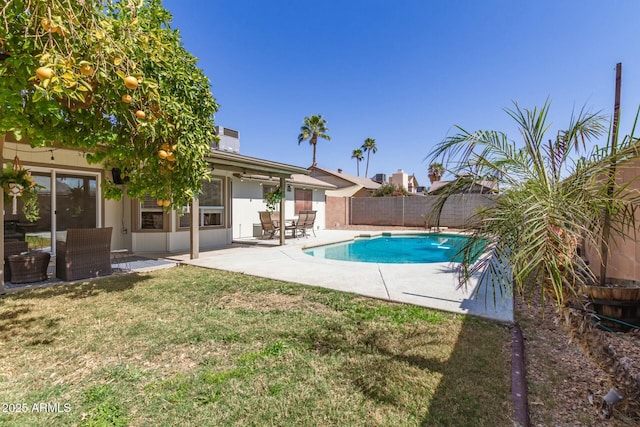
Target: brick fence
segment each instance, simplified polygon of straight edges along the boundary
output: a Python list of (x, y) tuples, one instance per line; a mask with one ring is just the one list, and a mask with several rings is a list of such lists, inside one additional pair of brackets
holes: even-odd
[[(336, 197), (327, 197), (326, 210), (327, 220), (325, 225), (329, 228), (338, 228), (347, 225), (405, 226), (409, 227), (425, 225), (424, 215), (431, 214), (440, 196), (426, 196), (400, 197), (368, 197), (358, 198)], [(471, 225), (472, 217), (480, 207), (492, 205), (497, 196), (482, 194), (462, 194), (451, 196), (444, 206), (440, 218), (440, 226), (455, 228), (464, 228)]]

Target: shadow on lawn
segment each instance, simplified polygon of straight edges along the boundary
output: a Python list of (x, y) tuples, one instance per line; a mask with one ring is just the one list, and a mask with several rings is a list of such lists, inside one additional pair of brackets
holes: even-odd
[[(307, 344), (322, 354), (341, 353), (357, 353), (343, 368), (343, 374), (364, 396), (380, 404), (396, 406), (399, 410), (412, 411), (425, 405), (414, 403), (416, 399), (431, 400), (426, 414), (416, 413), (423, 426), (444, 425), (467, 425), (482, 426), (511, 425), (511, 412), (509, 386), (509, 356), (504, 350), (510, 336), (508, 330), (504, 325), (472, 317), (466, 317), (450, 357), (445, 360), (437, 356), (431, 357), (420, 356), (421, 348), (442, 345), (436, 331), (423, 330), (392, 338), (384, 331), (369, 331), (363, 327), (358, 333), (357, 343), (353, 343), (353, 331), (340, 330), (339, 325), (328, 325), (328, 330), (309, 336)], [(419, 370), (434, 373), (432, 380), (420, 379)], [(425, 385), (431, 381), (437, 382), (437, 386), (430, 391)], [(427, 352), (438, 355), (438, 351)]]
[(39, 288), (29, 289), (5, 296), (15, 300), (26, 299), (46, 299), (58, 296), (63, 296), (72, 299), (80, 299), (95, 296), (102, 293), (119, 292), (131, 289), (138, 283), (150, 278), (149, 274), (130, 273), (130, 274), (114, 276), (106, 276), (73, 283), (57, 282), (51, 286)]
[(55, 338), (51, 336), (58, 328), (59, 322), (63, 317), (35, 315), (33, 312), (39, 302), (59, 296), (71, 299), (83, 299), (97, 296), (103, 293), (120, 292), (131, 289), (138, 283), (148, 279), (148, 275), (132, 273), (125, 276), (115, 276), (105, 277), (88, 281), (65, 284), (66, 283), (57, 283), (50, 287), (30, 289), (6, 295), (0, 298), (0, 341), (5, 341), (14, 336), (18, 335), (29, 338), (27, 345), (49, 344)]
[(467, 425), (482, 426), (513, 425), (513, 413), (510, 390), (510, 332), (505, 324), (487, 321), (470, 316), (465, 319), (454, 349), (447, 361), (440, 366), (441, 380), (433, 395), (428, 412), (422, 422), (422, 426), (443, 425)]

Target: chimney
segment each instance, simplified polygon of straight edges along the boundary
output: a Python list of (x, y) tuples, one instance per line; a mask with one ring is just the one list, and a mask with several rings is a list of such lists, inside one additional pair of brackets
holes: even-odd
[(338, 171), (338, 173), (342, 173), (343, 171), (343, 170), (339, 168)]

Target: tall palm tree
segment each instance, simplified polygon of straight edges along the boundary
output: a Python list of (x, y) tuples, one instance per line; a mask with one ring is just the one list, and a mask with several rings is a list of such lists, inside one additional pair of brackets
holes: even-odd
[(363, 153), (362, 149), (358, 148), (353, 150), (351, 158), (354, 159), (356, 159), (357, 165), (357, 176), (359, 176), (359, 164), (363, 159)]
[[(458, 126), (456, 135), (446, 138), (430, 153), (431, 160), (450, 159), (455, 166), (452, 172), (462, 177), (444, 189), (446, 193), (439, 203), (431, 220), (437, 224), (446, 199), (460, 188), (478, 180), (495, 179), (503, 190), (493, 205), (482, 209), (478, 214), (478, 224), (462, 251), (461, 285), (472, 275), (483, 272), (489, 280), (483, 282), (495, 292), (515, 292), (528, 296), (534, 291), (554, 297), (558, 304), (573, 296), (579, 285), (594, 280), (593, 275), (580, 257), (574, 256), (578, 242), (584, 242), (588, 247), (598, 248), (602, 229), (601, 213), (606, 210), (615, 215), (616, 233), (626, 236), (635, 228), (635, 214), (640, 197), (632, 193), (625, 184), (617, 184), (612, 195), (607, 193), (607, 174), (610, 166), (638, 156), (638, 148), (634, 146), (634, 138), (625, 138), (616, 154), (598, 147), (576, 162), (570, 156), (572, 145), (578, 153), (586, 151), (585, 142), (604, 134), (603, 117), (583, 110), (570, 120), (568, 127), (546, 143), (548, 101), (541, 108), (521, 109), (516, 103), (514, 108), (505, 110), (518, 126), (522, 140), (519, 144), (498, 131), (481, 131), (469, 132)], [(491, 242), (492, 255), (475, 260), (480, 245)]]
[(372, 153), (376, 154), (375, 153), (377, 152), (377, 148), (375, 139), (371, 138), (366, 138), (362, 146), (361, 147), (363, 151), (367, 153), (367, 161), (366, 166), (365, 177), (369, 176), (368, 175), (368, 171), (370, 155)]
[(322, 119), (322, 115), (313, 115), (309, 117), (305, 117), (303, 124), (300, 129), (300, 133), (298, 137), (298, 144), (305, 140), (309, 140), (309, 144), (313, 146), (313, 157), (312, 166), (317, 166), (316, 157), (316, 150), (318, 138), (322, 138), (328, 141), (332, 138), (325, 132), (329, 132), (326, 126), (326, 120)]
[(429, 175), (430, 183), (432, 184), (437, 181), (440, 181), (445, 172), (445, 169), (442, 163), (434, 162), (429, 165), (428, 173)]

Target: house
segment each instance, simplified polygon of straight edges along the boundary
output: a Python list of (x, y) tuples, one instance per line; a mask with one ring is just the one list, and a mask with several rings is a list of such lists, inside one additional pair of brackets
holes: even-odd
[[(82, 151), (52, 147), (32, 148), (28, 143), (17, 141), (8, 134), (0, 137), (3, 157), (6, 163), (17, 157), (22, 167), (29, 169), (36, 183), (42, 186), (38, 193), (40, 219), (32, 223), (27, 222), (21, 211), (21, 201), (17, 199), (18, 207), (15, 214), (10, 206), (6, 206), (4, 219), (5, 229), (18, 236), (27, 234), (45, 250), (56, 253), (56, 238), (61, 239), (68, 228), (113, 227), (111, 249), (124, 249), (139, 253), (172, 253), (189, 251), (191, 247), (191, 206), (184, 207), (184, 216), (175, 210), (165, 211), (151, 198), (139, 200), (124, 196), (120, 201), (104, 199), (102, 191), (102, 181), (107, 180), (119, 181), (117, 171), (107, 170), (102, 166), (88, 163)], [(284, 215), (294, 215), (301, 206), (318, 211), (316, 226), (324, 229), (324, 192), (334, 186), (309, 178), (309, 171), (305, 168), (239, 154), (239, 135), (236, 131), (220, 128), (226, 139), (230, 136), (231, 142), (221, 144), (222, 149), (212, 150), (206, 157), (212, 168), (212, 181), (203, 183), (203, 192), (198, 199), (197, 209), (199, 227), (197, 249), (210, 249), (230, 244), (234, 238), (253, 234), (253, 225), (259, 221), (258, 211), (266, 208), (263, 195), (265, 183), (287, 187)], [(257, 175), (264, 179), (250, 179)]]
[(405, 189), (409, 194), (418, 194), (418, 189), (419, 185), (414, 173), (410, 176), (401, 169), (398, 169), (398, 171), (392, 174), (389, 179), (389, 183), (394, 185), (397, 187), (401, 187)]
[[(274, 190), (280, 185), (279, 178), (261, 174), (235, 173), (233, 181), (233, 238), (236, 239), (260, 236), (262, 232), (260, 223), (256, 212), (266, 210), (266, 204), (265, 200), (267, 193)], [(315, 222), (316, 229), (324, 228), (325, 220), (325, 191), (337, 189), (334, 185), (316, 179), (304, 174), (295, 173), (286, 179), (285, 193), (285, 218), (290, 218), (298, 215), (300, 210), (315, 210), (317, 214)]]
[(336, 171), (312, 165), (309, 169), (311, 178), (312, 177), (335, 186), (336, 190), (328, 190), (326, 193), (327, 196), (336, 197), (368, 197), (372, 195), (374, 191), (380, 188), (381, 184), (369, 178), (356, 176), (345, 173), (340, 168)]

